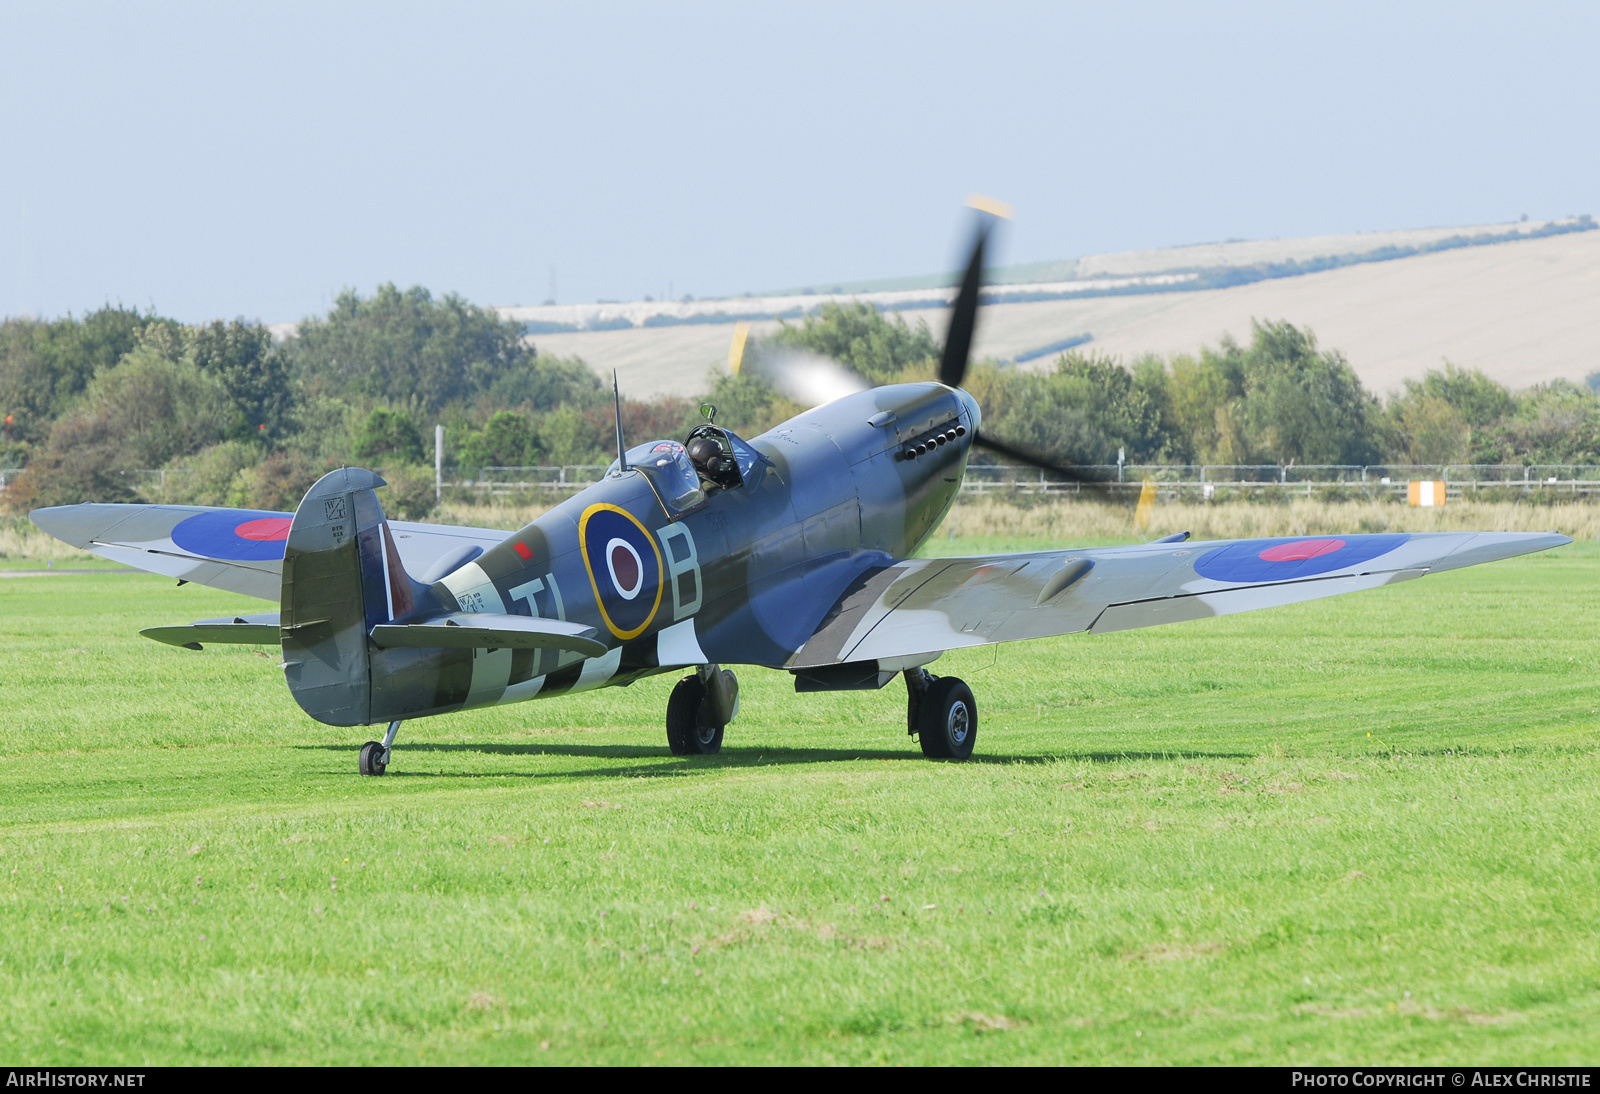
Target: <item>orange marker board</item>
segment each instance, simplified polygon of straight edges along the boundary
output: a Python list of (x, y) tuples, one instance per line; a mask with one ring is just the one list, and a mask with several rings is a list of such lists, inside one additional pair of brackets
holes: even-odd
[(1409, 481), (1408, 501), (1411, 506), (1430, 507), (1443, 507), (1446, 503), (1446, 483), (1442, 481)]

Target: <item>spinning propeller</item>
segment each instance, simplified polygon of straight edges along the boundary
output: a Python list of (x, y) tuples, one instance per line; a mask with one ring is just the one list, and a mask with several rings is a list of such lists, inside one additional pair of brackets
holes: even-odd
[[(736, 328), (729, 359), (730, 371), (758, 376), (786, 397), (805, 406), (815, 406), (872, 388), (873, 384), (838, 362), (815, 352), (783, 346), (745, 348), (750, 324), (741, 322)], [(952, 388), (961, 388), (968, 368), (982, 289), (983, 264), (989, 235), (998, 219), (1010, 219), (1009, 205), (975, 194), (966, 203), (978, 212), (971, 252), (950, 315), (938, 376), (940, 382)], [(1094, 476), (1026, 448), (1009, 444), (982, 432), (974, 432), (971, 443), (1018, 462), (1033, 466), (1074, 482), (1098, 481)]]
[(742, 373), (759, 377), (788, 399), (807, 407), (817, 406), (872, 388), (872, 384), (858, 374), (825, 355), (791, 346), (758, 346), (745, 350), (742, 342), (750, 324), (741, 322), (735, 334), (734, 353), (730, 353), (730, 370), (737, 375)]

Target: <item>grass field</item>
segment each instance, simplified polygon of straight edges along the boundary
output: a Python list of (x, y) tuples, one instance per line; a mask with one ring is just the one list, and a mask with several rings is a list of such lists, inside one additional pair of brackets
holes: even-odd
[(240, 611), (242, 598), (140, 575), (19, 577), (0, 582), (6, 629), (0, 683), (9, 725), (0, 737), (0, 1058), (13, 1063), (950, 1062), (1595, 1063), (1600, 1036), (1600, 549), (1585, 544), (1328, 601), (1178, 626), (951, 654), (932, 667), (972, 684), (983, 716), (974, 762), (930, 764), (904, 732), (903, 691), (795, 696), (785, 674), (742, 670), (743, 710), (719, 758), (670, 758), (661, 724), (671, 675), (613, 691), (407, 724), (388, 778), (355, 775), (358, 734), (317, 726), (292, 705), (271, 650), (176, 650), (139, 639), (137, 628)]

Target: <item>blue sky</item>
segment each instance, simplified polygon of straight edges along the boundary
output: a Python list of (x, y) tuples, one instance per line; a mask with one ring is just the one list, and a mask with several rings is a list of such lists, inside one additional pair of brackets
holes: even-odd
[(951, 266), (960, 245), (960, 202), (972, 190), (1000, 196), (1018, 209), (999, 260), (1012, 263), (1196, 242), (1597, 214), (1600, 5), (1358, 4), (533, 4), (49, 4), (0, 1), (0, 315), (80, 313), (109, 300), (195, 320), (239, 316), (282, 322), (325, 309), (340, 288), (419, 283), (483, 303), (535, 303), (547, 297), (554, 265), (561, 302), (740, 291), (914, 273)]

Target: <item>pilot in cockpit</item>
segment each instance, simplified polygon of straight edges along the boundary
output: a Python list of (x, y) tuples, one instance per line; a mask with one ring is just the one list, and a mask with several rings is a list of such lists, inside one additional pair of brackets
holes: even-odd
[(732, 464), (731, 457), (724, 454), (722, 447), (711, 437), (703, 434), (691, 438), (686, 447), (687, 452), (697, 471), (703, 478), (717, 482), (726, 477), (726, 468)]
[[(761, 463), (759, 454), (729, 430), (708, 423), (693, 430), (684, 444), (671, 440), (661, 440), (633, 447), (626, 454), (626, 468), (643, 473), (649, 480), (657, 496), (671, 515), (694, 509), (722, 490), (748, 485), (750, 473)], [(622, 473), (625, 464), (620, 458), (608, 469), (608, 477)]]
[[(710, 486), (718, 488), (732, 488), (742, 485), (741, 472), (735, 450), (729, 434), (719, 427), (709, 423), (693, 429), (686, 443), (685, 450), (700, 477)], [(714, 416), (715, 408), (708, 405), (702, 411), (709, 410), (708, 418)]]

